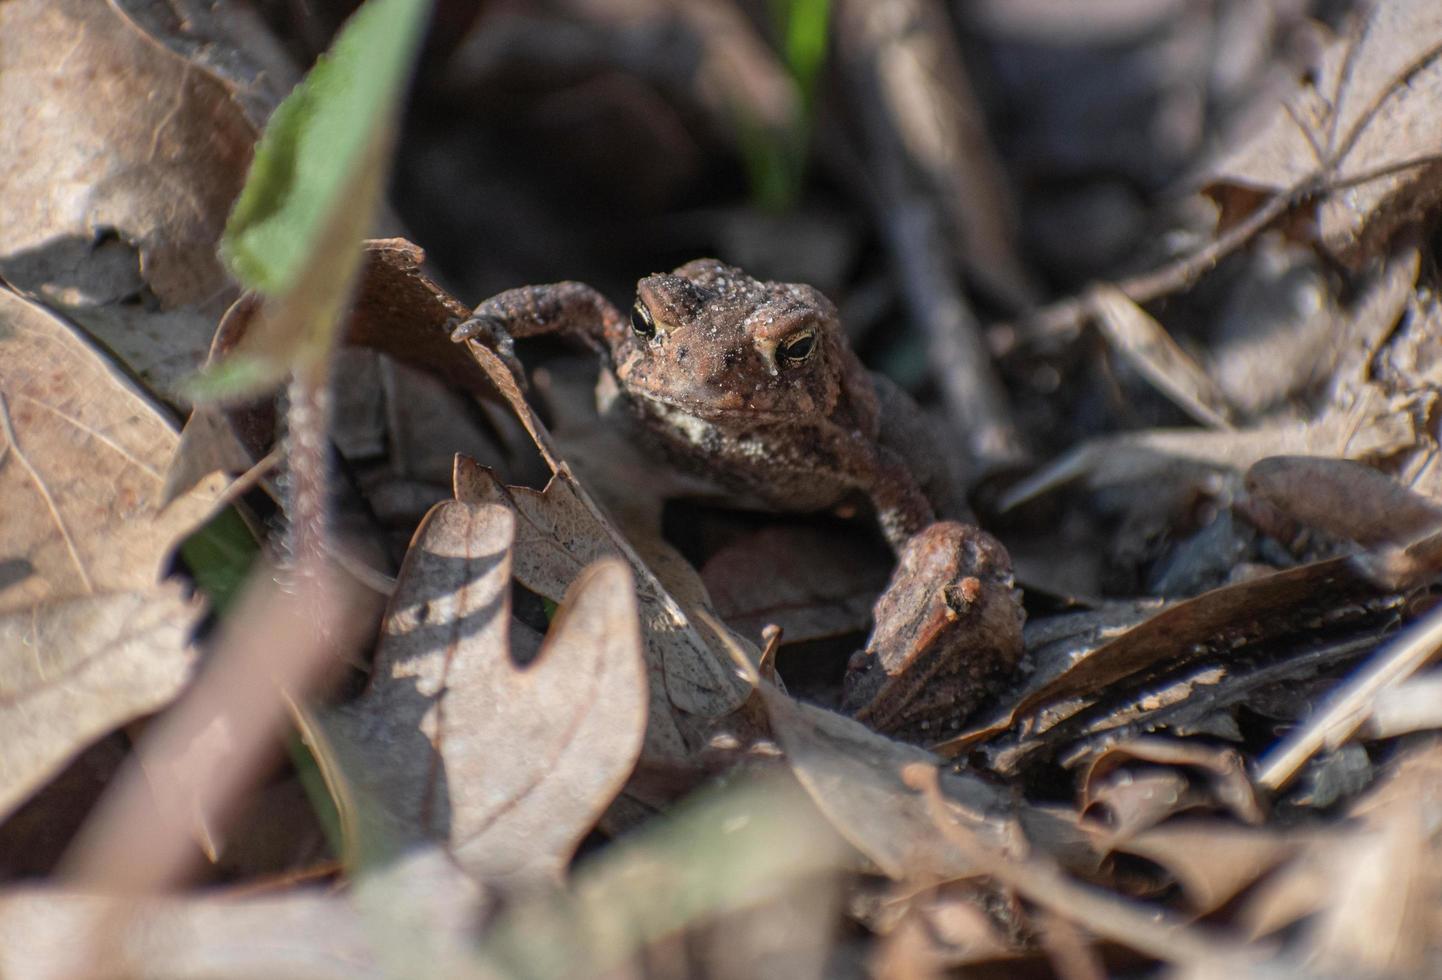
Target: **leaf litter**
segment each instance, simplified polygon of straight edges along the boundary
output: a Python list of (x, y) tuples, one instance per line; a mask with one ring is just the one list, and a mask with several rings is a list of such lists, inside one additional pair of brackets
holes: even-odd
[[(1038, 452), (973, 488), (983, 525), (1031, 556), (1024, 662), (959, 735), (937, 746), (895, 741), (836, 711), (845, 661), (861, 648), (890, 561), (853, 533), (864, 513), (809, 523), (671, 504), (695, 489), (672, 481), (589, 404), (594, 370), (564, 349), (523, 349), (528, 384), (485, 345), (453, 346), (447, 334), (469, 308), (422, 268), (424, 252), (403, 238), (368, 243), (344, 337), (369, 365), (341, 378), (359, 387), (340, 446), (359, 539), (344, 561), (391, 602), (372, 643), (360, 612), (344, 656), (371, 674), (293, 712), (337, 810), (336, 869), (279, 868), (341, 880), (339, 893), (279, 880), (271, 897), (176, 896), (129, 907), (73, 892), (0, 891), (7, 975), (59, 975), (65, 934), (100, 937), (121, 972), (296, 972), (292, 948), (343, 959), (350, 975), (396, 971), (399, 933), (466, 975), (574, 975), (703, 947), (738, 971), (789, 948), (766, 939), (766, 918), (813, 924), (789, 937), (795, 962), (909, 977), (973, 965), (1054, 975), (1116, 975), (1115, 962), (1165, 962), (1175, 975), (1430, 974), (1438, 964), (1435, 766), (1435, 586), (1442, 559), (1437, 419), (1442, 367), (1430, 226), (1442, 189), (1437, 140), (1439, 18), (1420, 2), (1366, 5), (1332, 21), (1284, 97), (1258, 86), (1261, 128), (1220, 138), (1214, 161), (1193, 170), (1221, 219), (1187, 253), (1139, 277), (1132, 267), (992, 334), (1011, 398), (1051, 392), (979, 423), (1018, 427)], [(198, 8), (193, 15), (11, 2), (0, 15), (0, 35), (32, 41), (23, 87), (0, 86), (1, 103), (53, 78), (67, 125), (38, 129), (31, 111), (7, 114), (24, 162), (10, 169), (0, 314), (3, 513), (0, 810), (19, 808), (86, 746), (183, 696), (196, 667), (204, 604), (172, 580), (176, 547), (225, 501), (265, 515), (275, 414), (267, 402), (196, 413), (166, 488), (180, 439), (162, 402), (200, 358), (232, 291), (213, 249), (274, 86), (286, 56), (259, 24)], [(981, 47), (1046, 36), (1125, 50), (1194, 29), (1165, 11), (1118, 9), (1071, 37), (1046, 5), (978, 16)], [(597, 102), (683, 144), (692, 115), (728, 131), (741, 90), (649, 92), (627, 72), (652, 53), (637, 39)], [(52, 203), (86, 145), (73, 134), (122, 148), (165, 137), (176, 153), (130, 164), (140, 176), (75, 178), (124, 192), (83, 212)], [(87, 105), (53, 51), (63, 21), (103, 73), (173, 95), (168, 117), (124, 86)], [(921, 240), (892, 194), (938, 195), (952, 224), (957, 190), (890, 174), (868, 201), (903, 267)], [(732, 38), (781, 85), (786, 71), (740, 20), (690, 18), (670, 28)], [(1006, 301), (1024, 303), (1046, 262), (1007, 227)], [(902, 269), (902, 306), (933, 311), (952, 271)], [(216, 353), (265, 342), (253, 299), (233, 306)], [(208, 809), (181, 833), (223, 851), (223, 811)], [(897, 80), (923, 54), (877, 21)], [(931, 79), (894, 118), (911, 127), (946, 84)], [(488, 18), (479, 18), (447, 83), (476, 65)], [(446, 276), (508, 287), (448, 254)], [(212, 144), (184, 135), (195, 112), (221, 125)], [(573, 40), (615, 13), (600, 3), (571, 25)], [(516, 20), (510, 52), (547, 50)], [(332, 267), (306, 247), (285, 274)], [(228, 757), (200, 739), (188, 766)], [(897, 25), (927, 6), (886, 0)], [(678, 149), (666, 179), (681, 180), (692, 154)], [(595, 165), (583, 133), (569, 163)], [(864, 950), (827, 931), (844, 920)], [(546, 210), (523, 189), (510, 207)], [(904, 363), (905, 334), (882, 353)]]

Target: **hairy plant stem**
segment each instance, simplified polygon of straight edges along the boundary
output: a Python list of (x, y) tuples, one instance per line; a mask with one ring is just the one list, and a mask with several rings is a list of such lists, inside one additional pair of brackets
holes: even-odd
[(288, 469), (286, 507), (288, 519), (286, 576), (288, 587), (299, 593), (308, 593), (325, 582), (331, 531), (327, 447), (332, 408), (327, 358), (322, 363), (308, 370), (296, 370), (288, 387), (287, 432), (286, 436)]

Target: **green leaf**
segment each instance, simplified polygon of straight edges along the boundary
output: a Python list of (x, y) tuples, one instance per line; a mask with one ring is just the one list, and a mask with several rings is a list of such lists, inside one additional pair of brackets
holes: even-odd
[(816, 81), (825, 60), (831, 13), (830, 0), (773, 0), (773, 10), (781, 27), (786, 64), (801, 90), (809, 113), (812, 106)]
[(180, 552), (200, 588), (211, 601), (212, 607), (223, 616), (236, 598), (259, 551), (259, 545), (241, 517), (231, 508), (226, 508), (181, 543)]
[(362, 233), (370, 221), (375, 202), (347, 197), (361, 168), (374, 165), (376, 145), (389, 143), (430, 0), (370, 0), (349, 20), (332, 47), (274, 113), (256, 149), (248, 180), (228, 221), (221, 247), (222, 255), (243, 285), (274, 297), (294, 290), (339, 208), (352, 212)]
[(187, 385), (187, 393), (197, 399), (237, 399), (265, 394), (291, 375), (320, 384), (361, 259), (362, 240), (369, 229), (384, 188), (400, 106), (431, 0), (371, 0), (349, 20), (331, 49), (275, 111), (257, 147), (249, 175), (222, 237), (221, 254), (241, 283), (265, 296), (233, 353)]
[(214, 365), (184, 381), (178, 390), (181, 396), (194, 403), (242, 398), (273, 387), (283, 380), (288, 372), (284, 365), (273, 363), (271, 359), (247, 354), (231, 354)]
[(795, 116), (786, 127), (767, 126), (742, 114), (737, 121), (743, 160), (747, 169), (753, 200), (762, 209), (776, 213), (791, 210), (801, 195), (814, 119), (816, 86), (826, 57), (831, 18), (831, 0), (772, 0), (771, 9), (776, 33), (784, 63), (799, 96), (799, 105)]

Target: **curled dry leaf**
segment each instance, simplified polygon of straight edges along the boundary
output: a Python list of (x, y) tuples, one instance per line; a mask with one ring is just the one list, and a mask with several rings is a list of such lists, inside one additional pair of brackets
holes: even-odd
[(904, 773), (905, 782), (921, 794), (938, 830), (983, 872), (1034, 904), (1087, 928), (1091, 932), (1166, 962), (1195, 962), (1219, 956), (1242, 956), (1247, 952), (1221, 936), (1186, 926), (1181, 920), (1164, 912), (1121, 898), (1114, 893), (1077, 882), (1045, 855), (1008, 853), (990, 847), (973, 829), (949, 814), (934, 768), (912, 764)]
[(947, 970), (974, 964), (1014, 961), (1023, 952), (1018, 943), (1011, 940), (990, 913), (997, 905), (981, 886), (966, 888), (954, 885), (930, 894), (899, 909), (900, 917), (894, 921), (873, 921), (866, 923), (880, 938), (878, 948), (868, 960), (869, 976), (899, 977), (911, 980), (939, 980), (948, 975)]
[(1205, 821), (1176, 821), (1123, 839), (1111, 837), (1097, 841), (1098, 847), (1140, 856), (1158, 864), (1175, 878), (1184, 891), (1193, 911), (1202, 916), (1216, 910), (1280, 865), (1289, 860), (1306, 846), (1306, 839), (1296, 831), (1284, 833), (1272, 829), (1239, 827), (1229, 823)]
[(5, 518), (0, 524), (0, 567), (5, 570), (0, 613), (26, 609), (35, 602), (107, 592), (150, 589), (177, 542), (207, 518), (220, 491), (219, 477), (212, 477), (161, 510), (164, 472), (178, 439), (170, 420), (122, 373), (61, 318), (0, 287), (0, 500), (4, 500)]
[(27, 610), (0, 616), (0, 819), (13, 810), (89, 744), (119, 726), (169, 704), (190, 677), (196, 655), (189, 638), (203, 610), (199, 603), (185, 598), (179, 585), (164, 585), (141, 591), (107, 593), (39, 604)]
[(445, 840), (460, 864), (478, 877), (531, 879), (556, 876), (629, 775), (639, 752), (646, 721), (646, 692), (633, 588), (625, 565), (611, 558), (583, 569), (564, 596), (549, 637), (531, 662), (519, 665), (511, 649), (511, 549), (516, 519), (506, 507), (457, 499), (436, 506), (423, 522), (404, 564), (386, 620), (372, 685), (362, 698), (325, 719), (318, 735), (333, 745), (330, 776), (361, 848), (387, 848), (424, 838)]
[(1251, 208), (1260, 193), (1293, 192), (1320, 177), (1322, 194), (1315, 217), (1317, 239), (1331, 253), (1360, 260), (1404, 223), (1413, 222), (1442, 196), (1442, 159), (1435, 119), (1442, 96), (1442, 9), (1430, 0), (1386, 0), (1365, 5), (1345, 36), (1331, 42), (1294, 92), (1250, 141), (1223, 159), (1213, 170), (1207, 191), (1224, 205), (1224, 219)]
[(214, 250), (230, 206), (239, 190), (257, 133), (227, 84), (156, 43), (111, 4), (76, 0), (16, 0), (0, 5), (0, 63), (5, 64), (5, 85), (0, 90), (0, 165), (4, 190), (0, 197), (0, 227), (7, 229), (0, 270), (17, 287), (44, 291), (60, 298), (115, 298), (115, 265), (86, 262), (98, 238), (112, 234), (128, 247), (124, 295), (146, 285), (167, 307), (201, 302), (226, 288), (227, 281)]
[[(499, 404), (504, 401), (481, 368), (472, 360), (459, 355), (449, 336), (450, 326), (469, 311), (421, 270), (425, 251), (407, 240), (398, 238), (367, 241), (344, 335), (347, 345), (379, 352), (463, 391)], [(214, 469), (242, 473), (264, 455), (274, 440), (275, 407), (267, 401), (225, 408), (212, 404), (198, 405), (187, 423), (169, 477), (171, 487), (182, 488)], [(257, 324), (262, 305), (258, 295), (248, 292), (228, 308), (215, 331), (209, 354), (212, 362), (237, 349)], [(507, 432), (509, 446), (526, 439), (525, 434)], [(450, 420), (455, 427), (465, 420)], [(391, 439), (404, 436), (391, 431)]]
[(1175, 769), (1150, 768), (1146, 769), (1126, 769), (1109, 779), (1102, 779), (1087, 788), (1083, 811), (1090, 819), (1102, 819), (1110, 836), (1119, 839), (1129, 839), (1145, 829), (1161, 823), (1175, 814), (1205, 806), (1205, 795), (1197, 790), (1183, 773)]
[(1096, 757), (1087, 770), (1082, 786), (1082, 805), (1084, 810), (1089, 804), (1097, 783), (1132, 761), (1199, 770), (1208, 779), (1217, 802), (1228, 809), (1240, 820), (1249, 824), (1260, 824), (1264, 817), (1262, 805), (1247, 775), (1243, 759), (1235, 750), (1193, 741), (1184, 741), (1154, 737), (1143, 737), (1115, 746)]

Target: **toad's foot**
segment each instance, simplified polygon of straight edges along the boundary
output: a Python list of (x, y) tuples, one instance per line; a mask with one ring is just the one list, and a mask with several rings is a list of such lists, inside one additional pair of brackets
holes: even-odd
[(865, 650), (853, 656), (845, 681), (843, 704), (847, 711), (880, 732), (920, 742), (941, 741), (1014, 670), (1022, 654), (1024, 614), (1006, 550), (995, 538), (975, 526), (945, 520), (932, 524), (906, 542), (891, 581), (874, 608), (875, 627)]

